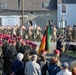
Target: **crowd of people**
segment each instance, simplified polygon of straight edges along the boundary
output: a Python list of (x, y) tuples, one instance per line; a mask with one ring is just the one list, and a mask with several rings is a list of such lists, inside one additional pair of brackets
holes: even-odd
[(23, 26), (25, 25), (19, 26), (18, 25), (12, 26), (8, 25), (6, 26), (0, 26), (0, 33), (3, 33), (13, 35), (13, 34), (18, 36), (22, 36), (23, 39), (29, 39), (35, 41), (33, 40), (40, 41), (41, 40), (42, 32), (42, 28), (39, 26), (38, 25), (35, 27), (31, 25), (30, 25), (27, 27)]
[[(66, 63), (61, 64), (61, 62), (59, 58), (60, 58), (60, 52), (61, 54), (60, 48), (61, 42), (60, 45), (56, 45), (60, 47), (59, 48), (57, 47), (58, 48), (54, 51), (54, 55), (50, 58), (49, 62), (46, 58), (46, 52), (47, 54), (46, 50), (41, 50), (41, 54), (37, 54), (36, 48), (37, 46), (36, 44), (28, 40), (24, 40), (21, 36), (14, 35), (4, 34), (0, 34), (0, 75), (62, 75), (60, 74), (65, 75), (76, 75), (76, 67), (71, 65), (71, 68), (70, 68), (72, 72), (70, 72), (68, 68), (69, 68), (69, 64), (65, 62)], [(59, 37), (58, 41), (60, 39)]]
[[(38, 24), (37, 26), (31, 25), (30, 25), (26, 27), (24, 25), (22, 26), (17, 26), (19, 25), (12, 26), (9, 25), (5, 26), (0, 26), (0, 33), (3, 33), (12, 35), (13, 34), (18, 36), (22, 36), (23, 39), (29, 39), (35, 41), (41, 41), (41, 40), (43, 33), (45, 30), (47, 26), (46, 24), (44, 27), (45, 28), (41, 28)], [(76, 31), (76, 23), (72, 28), (71, 25), (66, 26), (68, 27), (57, 29), (55, 25), (51, 24), (53, 25), (49, 25), (50, 29), (50, 34), (51, 34), (50, 38), (51, 36), (51, 41), (54, 42), (56, 42), (57, 36), (60, 35), (64, 37), (65, 37), (66, 40), (70, 41), (74, 41), (75, 43), (76, 39), (76, 33), (75, 35)]]
[[(42, 29), (38, 26), (34, 30), (33, 26), (29, 26), (28, 30), (27, 28), (23, 26), (19, 27), (17, 25), (15, 26), (0, 26), (0, 75), (62, 75), (60, 74), (65, 75), (76, 75), (76, 61), (72, 62), (70, 66), (67, 62), (66, 62), (62, 64), (61, 63), (60, 59), (63, 46), (63, 44), (62, 46), (63, 40), (61, 36), (57, 37), (57, 30), (55, 26), (53, 26), (52, 31), (52, 37), (53, 39), (51, 40), (57, 41), (56, 50), (54, 51), (54, 55), (51, 57), (49, 61), (46, 58), (46, 54), (47, 54), (46, 50), (41, 50), (41, 54), (38, 54), (36, 48), (37, 48), (37, 44), (34, 43), (29, 40), (31, 40), (35, 38), (37, 39), (34, 39), (40, 41), (41, 39), (41, 35), (40, 37)], [(66, 34), (71, 36), (69, 32), (66, 31)], [(74, 27), (75, 31), (76, 29), (76, 24)], [(68, 26), (68, 30), (70, 27), (71, 26)], [(76, 38), (76, 36), (72, 37), (75, 38)], [(43, 28), (46, 29), (46, 28), (47, 27)], [(70, 67), (70, 72), (69, 70)], [(72, 32), (74, 33), (76, 32)]]

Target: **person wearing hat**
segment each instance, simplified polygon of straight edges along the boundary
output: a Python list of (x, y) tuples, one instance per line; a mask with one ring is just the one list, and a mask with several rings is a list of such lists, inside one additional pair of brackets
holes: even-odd
[[(29, 42), (31, 42), (29, 40), (24, 41), (21, 43), (22, 45), (20, 49), (22, 54), (23, 53), (24, 54), (24, 57), (23, 60), (25, 63), (29, 61), (28, 56), (30, 55), (30, 50), (31, 50), (30, 46), (29, 46)], [(23, 42), (25, 42), (23, 43)], [(25, 43), (25, 44), (24, 43)]]
[(8, 72), (8, 67), (10, 66), (7, 66), (8, 62), (8, 59), (9, 55), (8, 57), (9, 53), (10, 46), (9, 43), (9, 39), (11, 38), (7, 37), (7, 34), (4, 34), (3, 38), (4, 36), (4, 42), (2, 47), (3, 53), (4, 57), (3, 55), (4, 63), (4, 69), (5, 73), (9, 75)]
[(61, 56), (62, 49), (63, 47), (63, 40), (61, 36), (58, 40), (56, 46), (56, 50), (57, 48), (60, 52), (60, 58)]
[(17, 40), (16, 47), (17, 52), (18, 54), (21, 46), (22, 46), (21, 41), (22, 43), (22, 37), (18, 37), (18, 42)]
[(69, 64), (66, 62), (65, 61), (62, 65), (62, 70), (55, 75), (72, 75), (72, 73), (68, 70)]
[(15, 59), (12, 65), (12, 70), (11, 75), (24, 75), (24, 62), (22, 60), (24, 56), (22, 53), (18, 53), (17, 56), (16, 61)]
[(10, 38), (9, 43), (9, 44), (7, 48), (6, 47), (7, 53), (5, 55), (5, 59), (4, 63), (5, 61), (4, 68), (4, 69), (7, 75), (10, 75), (11, 73), (11, 66), (13, 62), (16, 58), (17, 52), (15, 48), (16, 42), (15, 40), (11, 40)]
[(60, 57), (60, 52), (57, 48), (55, 51), (54, 49), (54, 56), (58, 58), (58, 60), (56, 64), (61, 68), (61, 63), (59, 55)]
[(3, 75), (3, 64), (4, 66), (3, 54), (2, 48), (1, 48), (3, 44), (3, 43), (0, 39), (0, 75)]
[(37, 53), (36, 49), (37, 45), (33, 43), (32, 42), (31, 47), (30, 55), (37, 54)]
[(76, 41), (76, 23), (73, 27), (72, 32), (72, 37), (73, 41)]

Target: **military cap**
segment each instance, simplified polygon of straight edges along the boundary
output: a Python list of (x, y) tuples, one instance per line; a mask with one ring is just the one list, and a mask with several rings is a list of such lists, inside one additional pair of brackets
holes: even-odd
[(47, 51), (45, 50), (41, 50), (42, 53)]
[(37, 45), (32, 43), (32, 47), (37, 47)]
[(8, 40), (11, 38), (8, 36), (6, 36), (5, 39)]
[(24, 41), (28, 44), (30, 41), (31, 40), (28, 40)]
[(27, 44), (23, 41), (22, 44), (23, 45)]
[(9, 39), (9, 43), (12, 43), (12, 39)]
[(69, 67), (69, 64), (66, 62), (65, 62), (61, 65), (64, 69), (65, 68)]
[(0, 39), (0, 45), (4, 44), (3, 43)]
[(0, 38), (3, 38), (1, 35)]
[(23, 38), (19, 36), (18, 39), (18, 41), (22, 39)]
[(14, 40), (12, 40), (12, 43), (16, 43), (16, 41)]
[(60, 51), (57, 49), (53, 51), (55, 52), (53, 53), (59, 53), (60, 55)]
[(30, 41), (27, 43), (30, 45), (34, 44)]

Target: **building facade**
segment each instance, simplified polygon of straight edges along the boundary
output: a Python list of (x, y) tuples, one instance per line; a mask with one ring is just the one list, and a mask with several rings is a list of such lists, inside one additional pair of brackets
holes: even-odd
[(66, 26), (71, 25), (73, 27), (74, 24), (76, 24), (76, 18), (75, 20), (76, 16), (76, 0), (58, 0), (57, 3), (57, 25), (60, 29), (62, 27), (63, 28), (68, 27)]
[[(48, 19), (49, 20), (54, 22), (52, 23), (56, 25), (57, 23), (57, 0), (24, 0), (24, 25), (27, 26), (30, 24), (33, 25), (37, 24), (35, 25), (41, 25), (39, 26), (44, 27), (46, 24)], [(0, 25), (21, 25), (22, 23), (22, 4), (21, 0), (0, 0)]]

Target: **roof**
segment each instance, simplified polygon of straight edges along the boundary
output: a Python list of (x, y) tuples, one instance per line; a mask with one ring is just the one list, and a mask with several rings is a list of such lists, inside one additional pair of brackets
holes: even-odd
[[(56, 10), (57, 8), (57, 0), (24, 0), (24, 10), (30, 11), (31, 10)], [(21, 8), (22, 4), (21, 6), (22, 3), (20, 1), (20, 7), (18, 7), (18, 2), (19, 0), (0, 0), (0, 3), (5, 3), (6, 4), (6, 8), (4, 9), (11, 10), (21, 10), (22, 6)], [(44, 3), (45, 2), (49, 3), (49, 6), (46, 8), (42, 7), (42, 3)], [(23, 0), (20, 0), (21, 1)]]
[(76, 4), (76, 0), (58, 0), (57, 3), (60, 4)]

